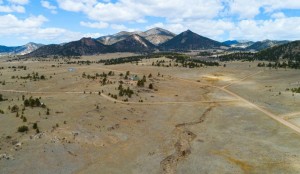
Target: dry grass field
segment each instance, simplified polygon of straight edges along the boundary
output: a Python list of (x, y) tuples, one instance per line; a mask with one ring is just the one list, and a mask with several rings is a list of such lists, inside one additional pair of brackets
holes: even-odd
[[(89, 174), (126, 173), (138, 174), (143, 173), (181, 173), (185, 174), (194, 173), (226, 174), (241, 173), (249, 174), (254, 173), (300, 173), (300, 94), (294, 94), (286, 89), (300, 87), (300, 70), (260, 68), (256, 66), (258, 62), (226, 62), (226, 66), (193, 68), (152, 66), (152, 62), (159, 60), (171, 61), (165, 58), (143, 60), (142, 62), (111, 65), (95, 64), (66, 64), (63, 59), (56, 60), (38, 61), (34, 60), (5, 62), (6, 59), (0, 59), (0, 92), (6, 100), (0, 103), (0, 108), (4, 113), (0, 115), (0, 173), (32, 173), (42, 173), (46, 174), (59, 173)], [(96, 61), (102, 59), (133, 55), (131, 54), (108, 54), (99, 56), (83, 57), (77, 61), (89, 60)], [(24, 101), (30, 97), (34, 100), (38, 99), (44, 106), (24, 107)], [(120, 81), (124, 90), (129, 89), (134, 93), (130, 96), (119, 96)], [(146, 79), (144, 87), (138, 87), (136, 79), (142, 79), (144, 75)], [(18, 132), (18, 127), (25, 125), (30, 129), (26, 132)], [(32, 127), (37, 122), (39, 133)], [(28, 78), (28, 73), (30, 77), (37, 76), (36, 80)], [(153, 84), (153, 89), (149, 89), (149, 84)], [(129, 79), (124, 79), (127, 72)], [(25, 70), (19, 66), (27, 66)], [(11, 109), (16, 105), (17, 110)]]

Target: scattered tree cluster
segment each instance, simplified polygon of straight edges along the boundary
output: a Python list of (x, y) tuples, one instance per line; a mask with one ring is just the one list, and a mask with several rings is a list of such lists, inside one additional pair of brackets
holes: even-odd
[[(217, 62), (210, 61), (206, 61), (194, 58), (195, 59), (193, 59), (188, 56), (180, 54), (176, 54), (178, 55), (166, 56), (167, 58), (175, 60), (176, 63), (179, 63), (176, 65), (175, 63), (175, 66), (180, 66), (188, 68), (195, 68), (207, 66), (219, 66), (219, 63)], [(182, 65), (177, 65), (180, 64)]]
[(39, 80), (46, 80), (46, 79), (45, 75), (39, 75), (39, 73), (37, 72), (32, 72), (31, 74), (27, 74), (27, 76), (13, 76), (10, 78), (15, 79), (26, 79), (24, 80), (28, 79), (36, 81)]
[(100, 74), (98, 73), (97, 73), (93, 75), (87, 74), (84, 72), (83, 71), (82, 78), (85, 78), (94, 80), (99, 78), (101, 79), (100, 82), (102, 85), (110, 84), (114, 83), (108, 79), (108, 76), (113, 76), (116, 74), (112, 71), (110, 71), (107, 73), (104, 72)]
[(299, 88), (294, 88), (290, 90), (295, 93), (300, 93), (300, 86)]
[(10, 109), (12, 113), (18, 112), (19, 111), (19, 107), (16, 105), (15, 105), (10, 108)]
[(237, 60), (250, 61), (254, 61), (255, 59), (255, 53), (247, 52), (238, 52), (234, 53), (222, 55), (218, 57), (220, 61), (230, 61)]
[(137, 85), (139, 87), (144, 87), (146, 82), (146, 77), (145, 74), (141, 80), (138, 80)]
[(27, 70), (27, 66), (10, 66), (7, 68), (11, 69), (15, 69), (13, 70), (16, 71), (16, 69), (25, 70)]
[(128, 86), (125, 90), (125, 87), (124, 89), (121, 83), (118, 88), (119, 92), (119, 96), (121, 97), (126, 96), (128, 96), (130, 99), (131, 97), (134, 93), (133, 90), (131, 90)]
[(201, 56), (212, 56), (214, 54), (212, 52), (204, 51), (200, 52), (196, 55)]
[(183, 54), (173, 53), (152, 53), (150, 54), (138, 56), (123, 57), (115, 59), (111, 59), (103, 60), (98, 61), (98, 63), (104, 63), (104, 65), (112, 65), (116, 64), (131, 63), (135, 63), (144, 59), (158, 58), (161, 57), (169, 57), (181, 55)]
[(300, 68), (300, 67), (297, 63), (290, 61), (289, 60), (287, 64), (285, 60), (284, 62), (276, 62), (272, 63), (270, 62), (267, 64), (263, 63), (265, 62), (261, 63), (257, 63), (259, 64), (256, 66), (260, 67), (264, 67), (275, 68), (275, 69), (280, 68), (291, 68), (296, 69)]
[(40, 107), (44, 108), (47, 106), (43, 103), (41, 103), (39, 98), (35, 98), (35, 99), (31, 97), (29, 99), (25, 99), (24, 102), (24, 106), (27, 107)]

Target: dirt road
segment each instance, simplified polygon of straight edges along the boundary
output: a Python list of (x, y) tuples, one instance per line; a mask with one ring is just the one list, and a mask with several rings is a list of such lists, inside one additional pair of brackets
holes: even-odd
[[(209, 101), (196, 101), (174, 102), (126, 102), (119, 100), (114, 99), (104, 94), (101, 94), (101, 96), (113, 102), (115, 102), (125, 104), (130, 104), (151, 105), (172, 104), (178, 104), (199, 103), (206, 103), (227, 102), (233, 102), (239, 100), (242, 101), (257, 110), (263, 113), (271, 118), (288, 127), (300, 134), (300, 128), (292, 124), (284, 119), (279, 117), (267, 110), (253, 103), (239, 95), (225, 88), (232, 85), (240, 81), (242, 81), (248, 78), (256, 75), (262, 72), (260, 71), (253, 74), (251, 74), (241, 79), (229, 84), (222, 87), (217, 86), (204, 83), (198, 82), (192, 80), (176, 77), (172, 77), (175, 79), (181, 80), (187, 82), (196, 84), (200, 86), (207, 86), (218, 89), (229, 94), (237, 99), (237, 100), (231, 100)], [(6, 92), (21, 93), (42, 94), (59, 94), (63, 93), (68, 94), (82, 94), (85, 92), (76, 92), (72, 91), (62, 92), (42, 92), (26, 91), (8, 90), (4, 90), (0, 89), (0, 92)], [(106, 68), (100, 68), (106, 70), (122, 72), (117, 70)], [(94, 93), (99, 93), (97, 92), (91, 92)], [(139, 73), (134, 73), (137, 74)]]

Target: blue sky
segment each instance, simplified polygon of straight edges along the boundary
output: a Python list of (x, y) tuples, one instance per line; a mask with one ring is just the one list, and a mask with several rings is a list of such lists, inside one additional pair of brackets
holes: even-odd
[(143, 31), (155, 27), (159, 27), (167, 29), (177, 34), (188, 29), (207, 37), (220, 41), (232, 39), (245, 40), (263, 40), (267, 39), (286, 40), (300, 40), (300, 1), (296, 0), (185, 0), (76, 0), (0, 0), (0, 45), (5, 45), (12, 46), (25, 44), (29, 42), (34, 42), (46, 44), (66, 42), (79, 39), (83, 37), (91, 37), (96, 38), (104, 35), (113, 34), (123, 30), (130, 31), (138, 30)]

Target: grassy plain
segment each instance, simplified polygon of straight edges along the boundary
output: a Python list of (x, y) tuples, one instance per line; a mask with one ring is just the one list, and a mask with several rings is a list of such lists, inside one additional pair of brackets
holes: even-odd
[[(152, 62), (159, 60), (171, 61), (165, 58), (144, 60), (140, 62), (106, 66), (102, 64), (66, 64), (64, 60), (38, 61), (34, 60), (6, 62), (5, 59), (0, 60), (0, 82), (5, 81), (5, 85), (0, 85), (0, 93), (6, 101), (0, 102), (0, 109), (4, 111), (0, 116), (0, 173), (129, 173), (273, 173), (300, 173), (300, 130), (300, 95), (285, 89), (300, 87), (299, 70), (260, 68), (256, 66), (258, 62), (226, 62), (226, 66), (194, 68), (152, 66)], [(24, 105), (23, 94), (26, 100), (31, 97), (39, 99), (46, 107), (24, 107), (23, 116), (27, 118), (27, 123), (20, 119)], [(147, 80), (144, 87), (137, 87), (136, 81), (123, 79), (127, 71), (131, 71), (129, 77), (137, 75), (140, 79), (145, 75)], [(95, 61), (102, 59), (127, 56), (130, 54), (109, 54), (82, 58), (78, 61), (86, 60)], [(131, 98), (126, 96), (120, 97), (118, 88), (120, 80), (124, 82), (123, 89), (130, 88), (134, 93)], [(34, 80), (15, 78), (11, 76), (24, 77), (34, 72), (45, 76), (45, 80)], [(91, 78), (83, 77), (83, 75), (107, 74), (111, 71), (115, 74), (107, 77), (108, 81), (106, 85), (101, 84), (103, 77)], [(30, 130), (26, 133), (17, 133), (17, 128), (22, 125), (28, 126)], [(19, 107), (19, 117), (8, 109), (15, 105)], [(40, 134), (32, 128), (34, 123), (38, 124)], [(26, 66), (26, 70), (11, 67)], [(154, 89), (148, 89), (149, 83), (153, 84)], [(111, 95), (118, 95), (116, 100)], [(51, 112), (47, 115), (47, 108)]]

